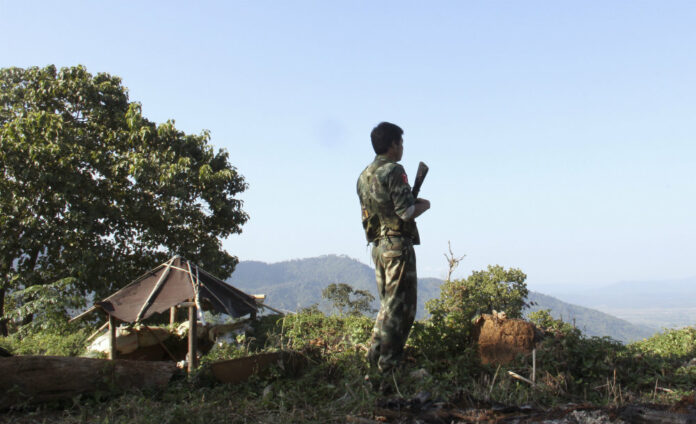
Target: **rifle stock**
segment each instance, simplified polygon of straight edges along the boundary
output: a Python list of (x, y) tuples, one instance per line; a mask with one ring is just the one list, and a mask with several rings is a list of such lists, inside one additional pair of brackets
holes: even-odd
[(414, 197), (417, 198), (424, 180), (429, 170), (428, 166), (423, 162), (421, 161), (419, 164), (414, 184), (412, 191)]

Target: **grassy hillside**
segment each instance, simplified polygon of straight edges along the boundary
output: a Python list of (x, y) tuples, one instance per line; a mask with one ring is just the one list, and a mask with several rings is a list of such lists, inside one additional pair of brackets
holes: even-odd
[[(191, 423), (202, 424), (229, 423), (311, 423), (524, 422), (602, 422), (687, 422), (696, 412), (693, 406), (693, 388), (696, 383), (696, 368), (692, 360), (696, 352), (696, 330), (692, 328), (670, 331), (639, 343), (625, 345), (603, 338), (587, 337), (567, 324), (542, 317), (536, 323), (546, 333), (537, 346), (535, 369), (529, 354), (516, 357), (512, 362), (498, 366), (481, 364), (473, 347), (456, 345), (458, 327), (417, 324), (409, 339), (404, 367), (386, 376), (368, 368), (365, 352), (372, 324), (369, 317), (326, 316), (319, 312), (284, 316), (268, 315), (254, 322), (253, 337), (242, 337), (232, 344), (220, 344), (201, 359), (202, 367), (187, 379), (181, 373), (163, 389), (156, 391), (144, 390), (118, 395), (105, 387), (99, 393), (82, 395), (73, 399), (35, 406), (27, 398), (1, 414), (0, 422), (73, 424), (81, 422), (127, 424)], [(209, 365), (213, 361), (235, 358), (280, 349), (296, 352), (297, 364), (276, 365), (266, 372), (236, 384), (221, 384), (213, 378)], [(83, 345), (91, 329), (74, 324), (56, 332), (35, 333), (30, 339), (14, 336), (0, 339), (0, 345), (11, 351), (38, 354), (74, 355), (76, 346)], [(514, 377), (509, 373), (537, 379), (534, 388)], [(50, 340), (51, 352), (40, 351), (38, 340)], [(363, 377), (371, 376), (368, 384)]]
[[(368, 290), (377, 298), (373, 268), (347, 256), (327, 255), (318, 257), (269, 264), (255, 261), (242, 261), (228, 282), (249, 293), (262, 293), (267, 295), (267, 303), (274, 307), (292, 311), (318, 303), (323, 311), (330, 311), (330, 305), (321, 299), (321, 290), (331, 283), (347, 283), (357, 289)], [(653, 334), (656, 330), (647, 327), (635, 325), (602, 312), (565, 303), (555, 298), (530, 291), (530, 299), (537, 304), (530, 310), (550, 309), (553, 316), (574, 324), (589, 335), (608, 336), (623, 342), (640, 340)], [(418, 290), (418, 319), (426, 317), (425, 302), (430, 299), (439, 297), (439, 288), (443, 281), (435, 278), (420, 278)], [(373, 306), (378, 309), (378, 301)]]

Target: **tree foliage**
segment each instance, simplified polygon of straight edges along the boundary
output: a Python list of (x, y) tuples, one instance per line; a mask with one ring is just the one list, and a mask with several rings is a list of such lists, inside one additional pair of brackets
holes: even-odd
[[(105, 73), (91, 75), (81, 66), (59, 69), (50, 66), (43, 68), (8, 68), (0, 70), (0, 239), (0, 309), (4, 304), (5, 294), (70, 278), (72, 290), (82, 293), (94, 291), (100, 296), (122, 286), (144, 271), (176, 253), (195, 261), (224, 279), (230, 275), (238, 260), (221, 248), (221, 239), (240, 230), (248, 218), (236, 196), (247, 187), (244, 179), (229, 162), (227, 151), (217, 151), (209, 144), (210, 134), (188, 135), (176, 129), (173, 120), (157, 125), (143, 117), (140, 104), (129, 101), (128, 94), (120, 79)], [(27, 297), (40, 295), (26, 292)], [(17, 303), (32, 301), (28, 298)]]
[(346, 313), (349, 315), (359, 315), (363, 313), (369, 313), (374, 312), (370, 305), (375, 298), (368, 290), (357, 290), (345, 283), (333, 283), (322, 290), (322, 297), (332, 302), (333, 307), (340, 313)]

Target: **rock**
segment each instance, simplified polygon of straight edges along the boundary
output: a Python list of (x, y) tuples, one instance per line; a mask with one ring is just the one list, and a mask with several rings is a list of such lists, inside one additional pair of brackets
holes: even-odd
[(263, 399), (266, 400), (270, 399), (272, 396), (273, 385), (271, 384), (270, 384), (266, 386), (263, 391), (262, 396)]

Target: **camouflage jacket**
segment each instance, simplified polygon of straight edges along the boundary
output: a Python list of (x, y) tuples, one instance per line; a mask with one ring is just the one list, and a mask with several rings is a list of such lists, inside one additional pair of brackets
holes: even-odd
[(415, 245), (420, 243), (418, 231), (414, 221), (405, 221), (398, 216), (404, 214), (407, 209), (416, 203), (404, 169), (401, 165), (383, 155), (378, 155), (372, 163), (361, 173), (357, 183), (357, 191), (362, 211), (362, 222), (368, 242), (387, 236), (404, 236), (410, 238)]

